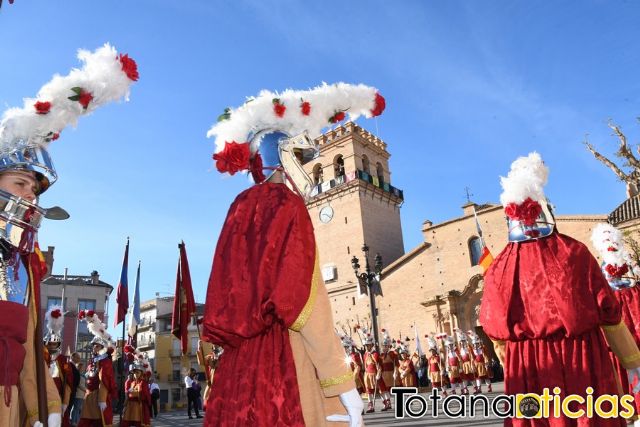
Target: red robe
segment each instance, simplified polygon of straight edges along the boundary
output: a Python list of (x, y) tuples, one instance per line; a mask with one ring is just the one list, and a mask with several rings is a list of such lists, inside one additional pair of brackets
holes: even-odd
[[(621, 305), (622, 313), (622, 317), (629, 330), (634, 338), (636, 343), (640, 348), (640, 286), (636, 285), (630, 288), (627, 288), (614, 291), (614, 295)], [(610, 356), (615, 367), (624, 393), (633, 394), (635, 399), (636, 414), (640, 414), (640, 393), (632, 393), (632, 388), (629, 383), (626, 369), (620, 363), (619, 359), (610, 351)]]
[(123, 415), (123, 419), (120, 424), (121, 427), (141, 427), (150, 425), (150, 414), (151, 396), (148, 382), (142, 377), (138, 380), (135, 379), (131, 380), (128, 379), (125, 383), (124, 389), (127, 394), (127, 405)]
[[(485, 275), (485, 285), (479, 320), (490, 339), (506, 341), (505, 367), (505, 394), (512, 394), (529, 392), (542, 394), (544, 388), (561, 387), (563, 397), (571, 393), (586, 396), (586, 387), (594, 387), (594, 396), (618, 393), (605, 339), (599, 325), (616, 325), (622, 320), (620, 307), (598, 264), (585, 245), (567, 236), (554, 232), (551, 236), (523, 243), (509, 243), (493, 262)], [(547, 419), (505, 419), (505, 426), (626, 426), (623, 419), (583, 418), (576, 420), (552, 417)], [(574, 410), (587, 408), (574, 402), (569, 406)]]
[(310, 295), (315, 259), (315, 240), (313, 227), (303, 200), (282, 184), (263, 183), (254, 186), (240, 194), (232, 204), (219, 237), (209, 281), (203, 323), (205, 339), (224, 348), (215, 376), (215, 392), (209, 396), (204, 426), (303, 426), (304, 422), (293, 356), (289, 340), (288, 330), (298, 318)]
[[(78, 427), (101, 427), (113, 424), (113, 417), (112, 400), (117, 399), (117, 390), (111, 357), (103, 354), (97, 362), (93, 358), (87, 367), (86, 394)], [(101, 415), (98, 405), (100, 401), (106, 402), (107, 406)]]
[[(71, 362), (67, 356), (59, 354), (55, 360), (59, 374), (59, 376), (52, 378), (55, 384), (63, 404), (68, 404), (65, 412), (62, 416), (62, 427), (69, 427), (71, 424), (70, 418), (72, 405), (73, 404), (72, 400), (74, 396), (70, 396), (69, 402), (65, 402), (64, 399), (65, 388), (69, 386), (73, 395), (73, 389), (74, 380), (73, 371), (70, 365)], [(52, 357), (45, 346), (45, 359), (47, 366), (51, 365), (51, 359)]]

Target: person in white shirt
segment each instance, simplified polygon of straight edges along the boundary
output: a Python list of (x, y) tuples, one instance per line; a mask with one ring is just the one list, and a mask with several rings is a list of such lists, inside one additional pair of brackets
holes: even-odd
[(199, 413), (197, 399), (197, 394), (193, 388), (194, 381), (193, 377), (198, 374), (195, 369), (191, 368), (188, 375), (184, 377), (185, 386), (187, 391), (188, 409), (188, 418), (192, 420), (191, 411), (192, 406), (195, 410), (196, 418), (203, 418)]
[(151, 409), (150, 413), (153, 418), (157, 418), (158, 414), (158, 402), (160, 395), (160, 390), (159, 386), (152, 377), (150, 380), (149, 386), (151, 397)]

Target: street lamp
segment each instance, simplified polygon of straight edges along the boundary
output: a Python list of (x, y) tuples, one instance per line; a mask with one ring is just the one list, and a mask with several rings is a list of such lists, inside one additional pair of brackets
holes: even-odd
[(374, 268), (374, 271), (371, 271), (368, 256), (369, 248), (365, 243), (362, 248), (365, 258), (365, 271), (361, 273), (359, 271), (360, 267), (358, 258), (354, 255), (351, 261), (352, 267), (360, 283), (366, 283), (370, 300), (371, 317), (376, 349), (378, 346), (379, 342), (377, 320), (377, 312), (374, 293), (382, 293), (380, 292), (374, 292), (373, 286), (376, 280), (378, 280), (383, 267), (382, 258), (380, 254), (376, 252)]

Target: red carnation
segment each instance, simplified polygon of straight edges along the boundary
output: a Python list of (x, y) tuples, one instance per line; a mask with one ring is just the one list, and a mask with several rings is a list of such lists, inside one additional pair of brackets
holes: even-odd
[(89, 310), (87, 311), (86, 312), (86, 316), (91, 317), (93, 317), (95, 313), (93, 310)]
[(146, 368), (149, 366), (146, 362), (144, 365), (143, 363), (143, 367)]
[(34, 106), (36, 110), (36, 114), (42, 115), (46, 115), (50, 112), (51, 104), (50, 102), (45, 102), (37, 101), (34, 105)]
[(228, 172), (231, 176), (232, 175), (241, 170), (245, 170), (249, 169), (250, 151), (249, 143), (237, 143), (233, 141), (230, 143), (225, 141), (225, 147), (223, 152), (213, 154), (213, 159), (216, 160), (216, 167), (220, 173)]
[(618, 250), (618, 249), (612, 246), (609, 246), (607, 249), (607, 251), (612, 252), (617, 252)]
[(530, 226), (534, 225), (536, 220), (541, 213), (542, 212), (542, 208), (538, 202), (531, 199), (532, 198), (527, 198), (520, 206), (520, 211), (519, 213), (520, 219), (526, 226)]
[(612, 264), (607, 264), (605, 268), (605, 269), (610, 276), (614, 278), (619, 278), (623, 276), (624, 274), (628, 272), (628, 265), (626, 264), (619, 266)]
[(62, 314), (60, 310), (61, 309), (56, 309), (51, 311), (50, 316), (55, 319), (59, 318)]
[(84, 319), (86, 315), (85, 310), (82, 310), (78, 312), (78, 319), (80, 320)]
[(286, 110), (286, 106), (285, 105), (281, 103), (280, 99), (276, 98), (272, 99), (274, 112), (276, 116), (281, 118), (283, 117)]
[(329, 118), (329, 122), (333, 124), (337, 123), (345, 119), (345, 113), (341, 111), (340, 112), (336, 112), (333, 116)]
[(517, 220), (519, 217), (519, 206), (514, 203), (509, 203), (505, 208), (505, 213), (510, 219)]
[(60, 135), (60, 134), (61, 133), (57, 132), (53, 134), (51, 138), (51, 141), (54, 141), (58, 139)]
[(93, 95), (89, 92), (84, 92), (80, 94), (80, 96), (78, 102), (82, 105), (84, 109), (87, 109), (89, 104), (92, 100), (93, 99)]
[(82, 87), (74, 87), (70, 90), (76, 94), (67, 98), (70, 100), (79, 102), (86, 111), (89, 104), (93, 99), (93, 95), (89, 92), (85, 91)]
[(126, 54), (124, 55), (120, 54), (119, 57), (122, 67), (122, 71), (126, 74), (129, 79), (133, 81), (138, 81), (139, 75), (136, 62)]
[(306, 116), (307, 116), (310, 114), (311, 110), (311, 106), (309, 102), (305, 101), (303, 101), (300, 106), (302, 114)]
[(375, 117), (381, 115), (383, 111), (384, 111), (386, 106), (386, 102), (384, 97), (378, 93), (376, 93), (375, 100), (375, 104), (374, 108), (371, 112), (372, 116)]

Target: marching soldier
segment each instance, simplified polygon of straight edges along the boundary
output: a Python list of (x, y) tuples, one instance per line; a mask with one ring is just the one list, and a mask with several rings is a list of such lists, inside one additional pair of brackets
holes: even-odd
[[(461, 365), (462, 363), (454, 342), (453, 338), (448, 336), (445, 340), (447, 348), (447, 354), (446, 358), (447, 362), (447, 370), (451, 386), (452, 393), (457, 395), (456, 389), (461, 387), (462, 382), (461, 373)], [(461, 389), (461, 395), (463, 392)]]
[[(135, 62), (126, 55), (119, 55), (109, 44), (93, 53), (82, 51), (78, 54), (85, 66), (65, 76), (58, 76), (41, 88), (35, 99), (27, 98), (22, 108), (13, 108), (4, 113), (0, 125), (0, 259), (0, 338), (6, 345), (0, 347), (0, 358), (7, 361), (7, 369), (0, 371), (0, 391), (6, 397), (0, 407), (0, 425), (11, 427), (22, 425), (39, 426), (47, 419), (49, 427), (60, 427), (62, 419), (62, 405), (59, 394), (45, 364), (43, 345), (41, 339), (43, 326), (38, 314), (40, 310), (40, 280), (46, 272), (46, 265), (37, 247), (37, 232), (42, 219), (67, 219), (69, 214), (57, 207), (46, 209), (39, 205), (39, 198), (58, 178), (47, 149), (48, 144), (59, 137), (61, 131), (69, 124), (75, 124), (80, 116), (90, 113), (102, 104), (121, 98), (128, 93), (129, 84), (138, 77)], [(24, 420), (20, 420), (20, 407), (25, 410)]]
[(424, 335), (427, 339), (429, 348), (430, 355), (428, 359), (428, 366), (429, 378), (434, 389), (441, 388), (442, 393), (445, 397), (447, 393), (443, 386), (442, 378), (442, 374), (443, 368), (441, 363), (441, 359), (438, 351), (437, 344), (434, 338), (429, 335)]
[(459, 353), (461, 364), (461, 366), (462, 394), (469, 394), (468, 386), (473, 385), (475, 378), (475, 372), (472, 360), (472, 350), (468, 342), (467, 336), (461, 329), (456, 329), (456, 334), (458, 338), (459, 348)]
[(374, 347), (374, 340), (372, 335), (365, 332), (365, 337), (364, 342), (366, 350), (364, 356), (364, 382), (368, 399), (368, 406), (366, 412), (371, 413), (375, 411), (374, 407), (375, 395), (379, 385), (382, 383), (382, 372), (381, 359), (379, 354)]
[(126, 381), (124, 386), (127, 397), (127, 401), (121, 424), (121, 427), (146, 427), (151, 425), (150, 418), (151, 395), (145, 373), (149, 371), (144, 365), (143, 359), (138, 359), (131, 364), (129, 368), (133, 373), (133, 379)]
[(110, 427), (113, 423), (113, 415), (112, 400), (117, 398), (117, 389), (111, 356), (114, 350), (111, 337), (106, 331), (106, 327), (92, 310), (84, 311), (79, 312), (79, 319), (87, 322), (88, 329), (95, 336), (91, 342), (93, 354), (86, 371), (86, 394), (78, 427)]
[(58, 391), (62, 404), (62, 426), (67, 427), (71, 425), (70, 420), (70, 400), (75, 391), (73, 387), (74, 383), (74, 379), (73, 370), (69, 358), (61, 354), (61, 342), (63, 322), (64, 318), (61, 306), (52, 306), (45, 315), (48, 331), (43, 340), (45, 345), (44, 352), (45, 361), (49, 367), (49, 373), (53, 379)]
[[(248, 170), (256, 184), (240, 194), (232, 204), (217, 244), (207, 292), (203, 325), (205, 341), (223, 346), (225, 353), (221, 359), (215, 381), (216, 393), (210, 394), (204, 425), (304, 425), (321, 426), (331, 422), (348, 422), (353, 426), (361, 425), (363, 403), (344, 361), (344, 353), (338, 338), (333, 332), (333, 320), (327, 291), (322, 283), (313, 227), (305, 202), (315, 187), (303, 166), (319, 155), (319, 147), (315, 139), (328, 124), (337, 123), (346, 118), (345, 110), (353, 118), (362, 115), (370, 117), (383, 113), (384, 100), (375, 88), (339, 83), (302, 91), (289, 90), (279, 93), (265, 91), (236, 109), (227, 108), (208, 133), (216, 138), (215, 166), (219, 172), (232, 174)], [(250, 387), (237, 387), (237, 373), (241, 370), (252, 379)]]
[(489, 361), (487, 352), (481, 339), (477, 334), (473, 334), (471, 340), (472, 338), (473, 351), (472, 349), (474, 369), (476, 373), (476, 384), (474, 388), (474, 394), (482, 393), (482, 386), (483, 382), (487, 384), (487, 391), (492, 393), (492, 388), (491, 381), (489, 377)]
[[(640, 347), (640, 307), (640, 288), (637, 283), (640, 278), (640, 268), (634, 262), (624, 246), (623, 232), (609, 224), (598, 224), (594, 229), (592, 235), (592, 242), (602, 259), (602, 271), (609, 285), (614, 292), (615, 297), (621, 305), (622, 317), (636, 344)], [(640, 412), (640, 393), (632, 393), (634, 384), (630, 384), (625, 370), (620, 360), (610, 350), (609, 354), (616, 369), (618, 378), (622, 387), (623, 392), (633, 394), (635, 398), (636, 410), (636, 417)], [(640, 421), (636, 421), (636, 425), (640, 425)]]
[(403, 387), (417, 387), (417, 379), (416, 370), (413, 362), (409, 356), (409, 352), (406, 346), (402, 346), (400, 352), (400, 359), (398, 369), (400, 379)]
[(399, 362), (398, 354), (392, 349), (392, 340), (385, 329), (382, 329), (383, 334), (382, 349), (382, 353), (380, 356), (380, 360), (382, 371), (381, 381), (380, 382), (379, 387), (383, 400), (384, 407), (383, 407), (382, 411), (386, 411), (391, 409), (391, 398), (390, 391), (391, 387), (395, 386), (399, 378), (399, 374), (398, 370)]

